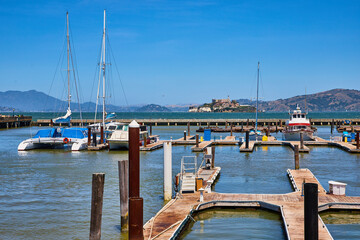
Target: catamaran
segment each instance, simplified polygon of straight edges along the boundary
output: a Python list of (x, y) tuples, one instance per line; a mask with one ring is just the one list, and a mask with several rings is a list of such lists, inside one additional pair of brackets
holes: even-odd
[[(68, 91), (68, 100), (67, 98), (68, 106), (67, 111), (64, 116), (53, 119), (52, 120), (53, 123), (62, 124), (67, 124), (70, 126), (66, 128), (62, 127), (54, 127), (46, 129), (42, 129), (37, 132), (32, 138), (25, 140), (20, 143), (18, 147), (18, 151), (22, 151), (36, 149), (59, 148), (69, 148), (74, 151), (82, 150), (87, 148), (87, 144), (88, 130), (85, 128), (70, 128), (71, 114), (72, 114), (70, 106), (71, 106), (70, 79), (70, 58), (71, 49), (70, 51), (69, 26), (69, 20), (68, 13), (66, 13), (67, 27), (66, 39), (67, 41), (67, 69)], [(81, 116), (81, 110), (80, 112), (80, 118)]]
[(311, 127), (310, 121), (306, 118), (306, 113), (302, 113), (299, 106), (298, 105), (295, 111), (294, 109), (293, 114), (289, 112), (290, 118), (286, 122), (285, 128), (283, 131), (284, 139), (290, 141), (300, 141), (301, 136), (300, 135), (302, 132), (303, 136), (303, 140), (306, 141), (313, 140), (313, 135), (314, 131)]

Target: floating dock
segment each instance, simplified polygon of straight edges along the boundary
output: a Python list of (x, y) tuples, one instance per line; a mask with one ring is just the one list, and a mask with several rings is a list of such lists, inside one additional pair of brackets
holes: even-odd
[[(191, 221), (194, 221), (193, 216), (199, 212), (204, 210), (216, 208), (262, 208), (277, 212), (282, 216), (284, 228), (288, 239), (304, 239), (304, 198), (302, 195), (302, 182), (318, 184), (318, 190), (319, 212), (329, 209), (341, 209), (360, 210), (360, 197), (351, 197), (328, 194), (310, 170), (306, 169), (294, 170), (287, 171), (295, 191), (290, 193), (282, 194), (225, 194), (213, 192), (209, 193), (204, 193), (204, 201), (200, 202), (200, 192), (184, 194), (175, 198), (170, 201), (152, 218), (144, 225), (144, 239), (174, 239), (178, 238)], [(319, 239), (333, 239), (325, 224), (319, 215), (318, 220), (319, 228)]]
[(140, 151), (150, 151), (158, 149), (163, 147), (163, 143), (166, 142), (161, 140), (159, 141), (154, 143), (148, 144), (145, 146), (140, 146)]
[(98, 151), (108, 149), (108, 147), (109, 147), (107, 143), (101, 143), (103, 144), (98, 144), (95, 146), (92, 145), (88, 146), (88, 151)]

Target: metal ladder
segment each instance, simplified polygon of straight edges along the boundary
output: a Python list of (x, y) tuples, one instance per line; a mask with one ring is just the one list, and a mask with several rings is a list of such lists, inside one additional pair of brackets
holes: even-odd
[(195, 180), (197, 172), (197, 157), (195, 156), (183, 156), (181, 160), (181, 172), (180, 180), (181, 188), (180, 192), (181, 194), (185, 192), (195, 192), (195, 184), (196, 186)]

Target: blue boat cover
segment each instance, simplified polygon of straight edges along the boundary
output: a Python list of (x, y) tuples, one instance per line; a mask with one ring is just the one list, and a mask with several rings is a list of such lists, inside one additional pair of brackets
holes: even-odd
[(87, 137), (88, 130), (85, 128), (48, 128), (50, 129), (45, 129), (39, 130), (33, 138), (41, 138), (54, 137), (81, 138), (79, 139)]
[(65, 128), (62, 133), (62, 137), (73, 138), (83, 138), (87, 137), (87, 129), (85, 128)]
[(106, 120), (115, 118), (116, 116), (116, 114), (115, 113), (111, 113), (106, 116)]

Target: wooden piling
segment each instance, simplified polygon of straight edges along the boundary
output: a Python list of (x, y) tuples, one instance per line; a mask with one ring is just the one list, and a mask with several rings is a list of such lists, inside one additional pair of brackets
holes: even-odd
[(97, 135), (95, 131), (93, 134), (93, 146), (97, 146)]
[(359, 140), (360, 136), (359, 138), (359, 132), (357, 132), (356, 135), (356, 148), (359, 149), (360, 147), (360, 142), (359, 144), (360, 138)]
[(144, 137), (144, 147), (147, 147), (147, 138), (145, 134)]
[(248, 149), (249, 147), (249, 131), (246, 131), (246, 137), (245, 144), (245, 148)]
[(196, 134), (196, 146), (198, 149), (199, 145), (199, 134)]
[(104, 126), (101, 126), (100, 129), (100, 144), (104, 144)]
[[(187, 125), (187, 133), (189, 137), (190, 135), (190, 122), (188, 122)], [(209, 124), (208, 125), (209, 127)], [(184, 139), (185, 141), (185, 138)]]
[(233, 127), (231, 123), (230, 129), (231, 127), (231, 131), (230, 136), (233, 136)]
[(331, 134), (333, 134), (334, 124), (334, 119), (332, 119), (331, 124)]
[(127, 231), (128, 229), (128, 185), (129, 187), (128, 178), (129, 178), (128, 173), (129, 172), (128, 165), (128, 160), (119, 160), (118, 163), (119, 184), (120, 202), (120, 206), (121, 226), (121, 231)]
[(212, 159), (211, 163), (211, 167), (213, 170), (215, 166), (214, 161), (215, 163), (215, 147), (213, 144), (211, 147)]
[(152, 136), (152, 124), (150, 124), (150, 136)]
[(186, 131), (184, 129), (184, 141), (186, 141)]
[(140, 137), (139, 139), (140, 126), (136, 121), (132, 121), (129, 127), (129, 189), (129, 239), (143, 239), (143, 226), (142, 228), (143, 220), (143, 200), (140, 196), (140, 164), (139, 143)]
[(304, 133), (302, 131), (300, 134), (300, 149), (304, 149), (304, 136), (303, 138)]
[(299, 145), (294, 145), (294, 152), (295, 166), (295, 170), (298, 170), (299, 168)]
[(92, 188), (91, 209), (90, 234), (89, 237), (90, 240), (97, 240), (101, 239), (101, 222), (102, 218), (103, 196), (104, 188), (105, 174), (103, 173), (94, 173), (92, 177)]
[(304, 230), (305, 240), (318, 240), (318, 189), (318, 185), (315, 183), (305, 183), (304, 186)]
[(88, 127), (88, 146), (92, 145), (91, 144), (91, 127)]

